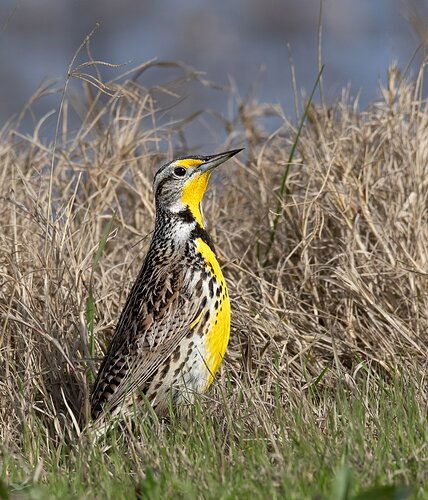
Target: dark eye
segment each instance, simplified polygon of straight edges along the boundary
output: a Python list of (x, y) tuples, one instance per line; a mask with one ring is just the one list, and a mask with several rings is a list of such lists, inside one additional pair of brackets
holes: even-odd
[(185, 176), (186, 172), (186, 169), (182, 167), (176, 167), (174, 170), (174, 174), (179, 177), (181, 177)]

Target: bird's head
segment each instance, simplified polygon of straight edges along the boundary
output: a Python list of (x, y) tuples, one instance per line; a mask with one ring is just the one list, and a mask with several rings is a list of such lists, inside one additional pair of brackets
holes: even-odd
[(200, 205), (207, 187), (209, 178), (213, 169), (241, 151), (243, 149), (237, 149), (210, 156), (187, 156), (178, 158), (162, 166), (157, 172), (154, 179), (154, 190), (156, 202), (156, 207), (175, 213), (181, 213), (189, 210), (191, 215), (202, 227), (202, 217), (200, 209)]

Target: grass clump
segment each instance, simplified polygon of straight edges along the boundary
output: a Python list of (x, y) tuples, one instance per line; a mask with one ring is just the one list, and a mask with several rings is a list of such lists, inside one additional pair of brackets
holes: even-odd
[[(279, 397), (271, 405), (260, 399), (260, 389), (246, 389), (246, 395), (232, 387), (224, 395), (228, 403), (202, 399), (184, 414), (172, 415), (167, 423), (148, 417), (139, 420), (132, 432), (121, 429), (112, 430), (98, 445), (63, 445), (59, 453), (52, 452), (48, 461), (39, 462), (41, 471), (37, 486), (28, 474), (31, 468), (20, 452), (18, 456), (7, 455), (5, 468), (13, 479), (8, 488), (12, 492), (22, 491), (31, 496), (32, 492), (66, 498), (161, 498), (165, 497), (192, 498), (312, 498), (318, 496), (331, 498), (354, 498), (375, 488), (402, 494), (418, 491), (425, 474), (419, 461), (424, 459), (423, 445), (427, 438), (426, 409), (420, 406), (416, 386), (412, 381), (398, 380), (391, 384), (380, 383), (373, 392), (370, 370), (364, 370), (361, 380), (351, 389), (346, 385), (340, 385), (333, 391), (324, 391), (301, 398), (290, 398), (289, 405), (283, 405)], [(347, 496), (338, 496), (338, 482), (346, 485)], [(46, 439), (37, 446), (43, 448), (49, 444)]]
[[(378, 101), (362, 113), (345, 92), (331, 108), (308, 105), (298, 144), (294, 125), (276, 108), (249, 99), (237, 102), (235, 117), (224, 121), (226, 142), (218, 150), (234, 145), (245, 146), (247, 155), (228, 168), (206, 198), (205, 214), (228, 280), (233, 310), (231, 345), (214, 387), (192, 407), (172, 413), (168, 421), (159, 421), (151, 414), (137, 420), (136, 427), (117, 428), (96, 444), (87, 443), (81, 431), (87, 421), (90, 382), (109, 341), (122, 306), (146, 250), (154, 214), (151, 182), (155, 169), (163, 161), (186, 150), (185, 129), (189, 121), (169, 123), (160, 105), (163, 93), (172, 95), (166, 83), (147, 89), (140, 81), (145, 76), (142, 70), (107, 83), (108, 94), (85, 87), (87, 102), (78, 104), (81, 128), (69, 130), (71, 104), (66, 96), (55, 149), (40, 139), (38, 126), (32, 136), (22, 135), (16, 122), (1, 131), (0, 234), (0, 498), (240, 498), (427, 498), (427, 416), (426, 357), (428, 341), (427, 249), (428, 163), (428, 112), (422, 96), (423, 73), (414, 81), (398, 81), (394, 68)], [(267, 131), (265, 117), (275, 112), (279, 124), (276, 132)], [(182, 81), (194, 78), (201, 83), (200, 75), (185, 68)], [(287, 195), (281, 187), (286, 170)]]

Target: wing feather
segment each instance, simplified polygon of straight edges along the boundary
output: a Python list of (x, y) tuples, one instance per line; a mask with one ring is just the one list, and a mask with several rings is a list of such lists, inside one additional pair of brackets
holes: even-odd
[[(129, 295), (112, 341), (98, 373), (91, 399), (92, 414), (94, 419), (104, 411), (119, 406), (136, 390), (142, 387), (152, 377), (162, 364), (173, 352), (194, 325), (203, 307), (201, 288), (193, 285), (199, 280), (192, 279), (189, 269), (185, 270), (184, 266), (178, 266), (174, 269), (151, 277), (147, 281), (147, 275), (140, 275)], [(139, 289), (145, 281), (144, 290)]]

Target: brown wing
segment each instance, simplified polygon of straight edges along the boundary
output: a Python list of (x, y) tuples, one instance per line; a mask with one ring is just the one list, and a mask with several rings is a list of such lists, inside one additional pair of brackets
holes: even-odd
[(103, 410), (111, 410), (124, 402), (127, 397), (138, 388), (143, 388), (144, 384), (173, 352), (177, 346), (190, 330), (190, 326), (198, 317), (203, 306), (200, 287), (187, 287), (190, 276), (185, 277), (183, 268), (150, 278), (148, 287), (145, 275), (145, 287), (140, 281), (144, 276), (139, 277), (129, 295), (117, 327), (116, 332), (98, 373), (91, 399), (92, 417), (96, 419)]

